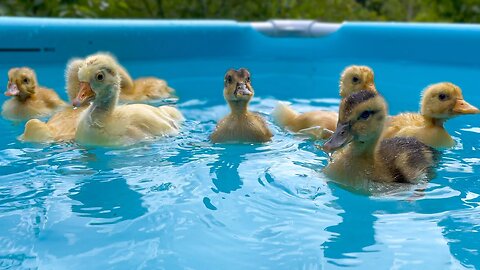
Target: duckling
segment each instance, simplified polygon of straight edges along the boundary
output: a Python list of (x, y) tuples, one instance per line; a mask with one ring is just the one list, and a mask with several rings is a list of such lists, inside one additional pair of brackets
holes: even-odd
[(175, 96), (175, 90), (167, 85), (167, 81), (153, 77), (143, 77), (136, 79), (133, 83), (133, 87), (132, 91), (122, 91), (120, 97), (121, 100), (126, 101), (143, 101), (159, 99), (163, 99)]
[(26, 123), (24, 132), (19, 138), (24, 141), (37, 142), (70, 141), (74, 139), (76, 131), (78, 119), (81, 112), (87, 108), (89, 100), (81, 102), (75, 100), (77, 95), (78, 95), (80, 83), (78, 79), (78, 72), (84, 61), (83, 59), (77, 59), (73, 59), (68, 62), (65, 75), (66, 79), (66, 88), (68, 96), (71, 102), (76, 104), (77, 107), (70, 106), (55, 114), (46, 123), (36, 119), (31, 119)]
[(89, 106), (80, 116), (75, 137), (78, 142), (83, 144), (92, 145), (120, 146), (132, 144), (136, 142), (152, 139), (158, 136), (166, 136), (175, 135), (179, 133), (180, 124), (184, 119), (180, 111), (173, 107), (167, 106), (155, 107), (144, 104), (136, 104), (117, 106), (120, 93), (120, 89), (121, 79), (118, 70), (118, 66), (116, 62), (111, 59), (105, 58), (97, 58), (89, 61), (85, 61), (78, 71), (78, 78), (80, 82), (80, 90), (76, 98), (77, 103), (82, 103), (88, 100), (93, 100)]
[[(298, 113), (284, 103), (279, 103), (272, 113), (275, 120), (279, 125), (293, 132), (297, 132), (307, 134), (319, 139), (326, 139), (330, 137), (335, 129), (338, 117), (337, 112), (319, 110), (308, 112), (301, 114)], [(340, 90), (339, 94), (343, 98), (354, 92), (361, 90), (367, 90), (376, 91), (374, 81), (374, 74), (372, 69), (366, 66), (359, 66), (353, 65), (347, 67), (342, 73), (340, 80)]]
[(144, 77), (133, 80), (128, 72), (118, 61), (113, 55), (104, 52), (100, 52), (89, 56), (85, 60), (86, 62), (93, 61), (97, 59), (102, 60), (111, 61), (116, 63), (118, 72), (121, 79), (120, 91), (120, 101), (125, 101), (129, 102), (136, 101), (145, 101), (173, 97), (175, 93), (175, 90), (168, 86), (167, 81), (153, 77)]
[(26, 67), (22, 67), (20, 68), (13, 68), (9, 70), (8, 75), (9, 79), (5, 95), (11, 97), (9, 100), (5, 101), (2, 107), (2, 114), (4, 118), (17, 121), (26, 120), (36, 117), (45, 117), (50, 115), (59, 109), (67, 105), (53, 90), (42, 87), (38, 85), (36, 75), (33, 69)]
[(455, 143), (444, 127), (444, 123), (449, 119), (459, 115), (472, 114), (480, 113), (479, 109), (471, 105), (464, 100), (461, 89), (457, 85), (447, 82), (443, 82), (428, 86), (424, 91), (421, 101), (421, 110), (420, 114), (416, 113), (403, 113), (399, 115), (391, 117), (384, 135), (385, 138), (400, 137), (406, 137), (411, 136), (432, 147), (439, 149), (453, 147)]
[(228, 70), (224, 78), (224, 97), (230, 107), (231, 113), (219, 121), (214, 132), (211, 134), (210, 138), (213, 143), (240, 142), (250, 142), (257, 143), (270, 141), (273, 136), (264, 119), (259, 115), (248, 110), (248, 105), (254, 94), (254, 90), (251, 84), (251, 80), (249, 71), (243, 67), (238, 70), (232, 69)]
[(325, 169), (325, 173), (331, 178), (338, 181), (355, 181), (370, 180), (382, 182), (414, 183), (422, 178), (430, 176), (437, 160), (438, 154), (436, 150), (411, 137), (399, 137), (387, 139), (381, 138), (387, 116), (387, 106), (384, 100), (378, 93), (366, 90), (361, 90), (350, 95), (342, 101), (339, 110), (339, 119), (335, 133), (323, 146), (324, 152), (334, 152), (329, 163)]

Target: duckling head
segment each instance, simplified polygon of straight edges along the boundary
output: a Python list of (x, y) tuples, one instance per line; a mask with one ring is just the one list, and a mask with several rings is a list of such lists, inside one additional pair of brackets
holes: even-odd
[(116, 69), (116, 63), (107, 58), (87, 58), (78, 71), (78, 77), (80, 88), (76, 98), (73, 101), (73, 105), (77, 107), (93, 100), (97, 101), (100, 103), (113, 101), (117, 101), (120, 89), (120, 77)]
[(339, 118), (336, 130), (330, 139), (324, 145), (323, 149), (327, 152), (333, 152), (353, 141), (361, 144), (368, 145), (377, 141), (381, 134), (387, 114), (387, 106), (384, 100), (378, 93), (367, 90), (361, 90), (350, 95), (341, 102), (339, 110)]
[(368, 90), (376, 92), (376, 89), (374, 81), (374, 74), (372, 69), (367, 66), (363, 66), (351, 65), (346, 68), (342, 73), (340, 80), (340, 96), (344, 98), (355, 92), (362, 90)]
[(255, 93), (251, 84), (250, 74), (248, 70), (244, 68), (241, 68), (237, 70), (232, 69), (228, 70), (224, 78), (224, 97), (226, 101), (230, 104), (235, 104), (240, 103), (245, 104), (249, 102)]
[(423, 93), (421, 103), (421, 114), (434, 119), (446, 120), (459, 115), (468, 114), (475, 114), (480, 113), (480, 110), (464, 100), (461, 89), (457, 85), (447, 82), (443, 82), (428, 86)]
[(37, 82), (36, 76), (35, 72), (31, 69), (26, 67), (20, 68), (13, 68), (9, 70), (8, 75), (8, 81), (7, 90), (5, 93), (6, 96), (14, 96), (21, 100), (25, 100), (29, 97), (35, 93)]
[(73, 101), (78, 94), (79, 90), (78, 72), (80, 68), (83, 64), (85, 60), (78, 58), (72, 58), (67, 64), (66, 70), (65, 72), (66, 84), (66, 88), (68, 96), (70, 101)]

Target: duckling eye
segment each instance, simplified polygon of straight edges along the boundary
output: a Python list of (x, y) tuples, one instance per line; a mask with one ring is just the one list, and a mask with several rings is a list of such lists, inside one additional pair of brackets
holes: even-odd
[(24, 78), (23, 81), (24, 84), (28, 84), (29, 83), (29, 79), (28, 78)]
[(352, 81), (355, 85), (356, 84), (360, 82), (360, 79), (356, 76), (355, 75), (352, 79)]
[(439, 100), (444, 101), (446, 100), (448, 96), (445, 94), (442, 93), (438, 95)]
[(250, 77), (247, 77), (246, 80), (247, 83), (250, 83)]
[(104, 79), (104, 75), (102, 73), (98, 73), (96, 76), (96, 80), (99, 81), (103, 81)]
[(228, 75), (226, 78), (227, 83), (230, 84), (231, 84), (233, 80), (231, 75)]
[(360, 120), (366, 120), (375, 112), (371, 111), (363, 111), (359, 117), (357, 118)]

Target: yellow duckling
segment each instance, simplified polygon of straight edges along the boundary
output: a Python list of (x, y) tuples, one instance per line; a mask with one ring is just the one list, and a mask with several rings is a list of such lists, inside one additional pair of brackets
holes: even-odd
[(37, 80), (35, 72), (31, 69), (26, 67), (20, 68), (13, 68), (9, 70), (8, 75), (9, 79), (5, 95), (11, 97), (9, 100), (5, 101), (2, 107), (2, 114), (4, 118), (11, 120), (15, 120), (19, 121), (37, 117), (45, 117), (50, 115), (67, 104), (63, 101), (62, 101), (55, 91), (39, 86)]
[(436, 148), (446, 148), (453, 147), (455, 143), (444, 127), (444, 123), (449, 119), (459, 115), (480, 113), (479, 109), (471, 105), (464, 100), (461, 89), (457, 86), (451, 83), (445, 82), (430, 85), (425, 90), (421, 102), (421, 110), (420, 114), (416, 113), (405, 113), (391, 117), (384, 135), (385, 138), (398, 137), (413, 137), (430, 146)]
[(121, 80), (117, 70), (118, 66), (116, 62), (105, 58), (99, 58), (89, 61), (85, 61), (83, 65), (79, 68), (78, 77), (80, 84), (80, 90), (76, 98), (76, 103), (83, 103), (88, 100), (94, 100), (91, 104), (80, 116), (76, 133), (76, 140), (80, 143), (90, 145), (96, 145), (119, 146), (128, 145), (140, 141), (152, 139), (158, 136), (166, 136), (178, 134), (180, 125), (183, 120), (183, 116), (176, 108), (168, 106), (155, 107), (144, 104), (137, 104), (117, 106), (120, 93), (120, 86)]
[(331, 178), (339, 182), (370, 180), (382, 182), (388, 182), (411, 183), (430, 175), (436, 162), (437, 156), (436, 150), (411, 137), (399, 137), (388, 139), (380, 139), (387, 116), (387, 106), (384, 100), (378, 93), (366, 90), (362, 90), (351, 95), (342, 100), (339, 110), (339, 119), (335, 133), (324, 145), (323, 149), (327, 152), (334, 152), (330, 161), (325, 169), (325, 173)]
[[(79, 116), (88, 106), (89, 102), (90, 101), (86, 100), (82, 103), (77, 102), (77, 107), (70, 106), (55, 114), (46, 123), (36, 119), (31, 119), (26, 123), (24, 132), (19, 139), (26, 141), (35, 142), (71, 141), (70, 140), (74, 140)], [(67, 64), (66, 75), (67, 92), (69, 99), (73, 102), (78, 94), (80, 83), (78, 79), (78, 72), (84, 61), (83, 59), (73, 59)]]
[(237, 70), (232, 69), (227, 71), (224, 81), (224, 97), (229, 105), (231, 111), (229, 115), (220, 120), (210, 138), (213, 143), (238, 142), (266, 142), (271, 140), (272, 134), (263, 118), (259, 115), (248, 110), (248, 105), (254, 94), (254, 90), (251, 84), (250, 74), (247, 69), (243, 68)]
[[(295, 111), (286, 104), (284, 103), (279, 103), (272, 113), (275, 120), (280, 126), (294, 132), (298, 132), (311, 135), (316, 138), (323, 139), (329, 138), (335, 129), (338, 117), (337, 112), (317, 110), (300, 114)], [(366, 66), (359, 66), (353, 65), (347, 67), (342, 73), (340, 80), (340, 96), (343, 98), (354, 92), (361, 90), (367, 90), (376, 91), (374, 81), (374, 74), (372, 69)]]
[(176, 91), (168, 86), (166, 81), (164, 80), (153, 77), (145, 77), (137, 79), (133, 81), (129, 73), (117, 60), (114, 56), (108, 53), (101, 52), (89, 56), (84, 60), (87, 62), (98, 60), (111, 61), (117, 63), (117, 70), (121, 79), (120, 91), (120, 101), (126, 101), (130, 102), (135, 101), (145, 101), (173, 97)]

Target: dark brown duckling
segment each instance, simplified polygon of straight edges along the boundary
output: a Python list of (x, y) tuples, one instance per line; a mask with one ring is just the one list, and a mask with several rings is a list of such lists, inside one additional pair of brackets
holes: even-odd
[(251, 84), (250, 72), (244, 68), (237, 70), (231, 69), (227, 71), (224, 80), (224, 97), (229, 105), (231, 112), (225, 117), (219, 121), (214, 132), (211, 134), (210, 138), (213, 143), (240, 142), (250, 142), (257, 143), (266, 142), (271, 140), (272, 134), (268, 127), (266, 122), (259, 114), (248, 111), (248, 105), (254, 94), (254, 90)]

